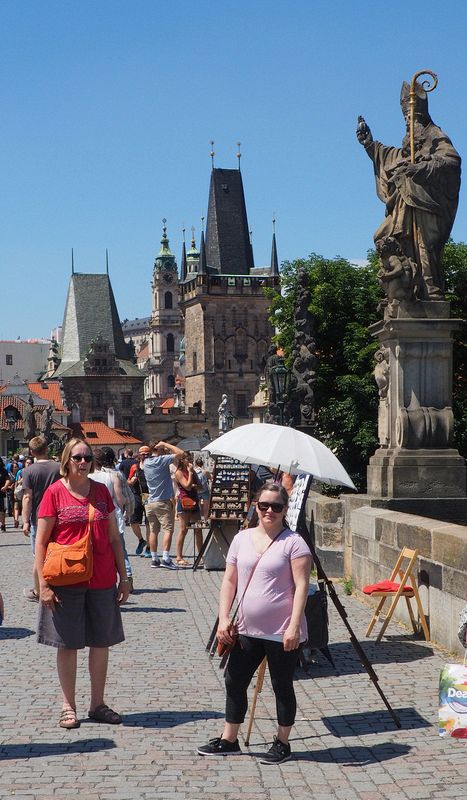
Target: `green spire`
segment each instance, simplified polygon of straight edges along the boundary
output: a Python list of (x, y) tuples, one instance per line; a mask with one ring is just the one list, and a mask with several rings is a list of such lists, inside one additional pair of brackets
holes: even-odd
[(158, 271), (165, 269), (176, 271), (176, 261), (175, 257), (170, 249), (169, 242), (167, 235), (166, 219), (162, 219), (163, 227), (163, 232), (161, 240), (161, 248), (155, 259), (154, 269)]

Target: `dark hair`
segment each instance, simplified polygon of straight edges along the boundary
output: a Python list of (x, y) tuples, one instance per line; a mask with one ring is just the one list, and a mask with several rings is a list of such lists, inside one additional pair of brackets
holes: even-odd
[(95, 463), (99, 466), (105, 466), (112, 467), (115, 463), (115, 454), (112, 448), (107, 446), (100, 448), (96, 448), (94, 452), (94, 457)]
[(279, 495), (284, 506), (288, 505), (289, 497), (287, 492), (282, 485), (272, 481), (264, 483), (263, 485), (256, 494), (255, 500), (258, 501), (260, 500), (262, 494), (267, 491), (273, 492)]
[(198, 457), (195, 462), (197, 466), (203, 467), (204, 465), (204, 463), (202, 457)]

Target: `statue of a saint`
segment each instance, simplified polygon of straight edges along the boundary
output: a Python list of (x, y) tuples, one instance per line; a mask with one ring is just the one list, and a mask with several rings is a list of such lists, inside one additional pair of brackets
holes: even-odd
[(50, 443), (53, 418), (53, 405), (46, 407), (41, 416), (41, 433), (48, 443)]
[(219, 422), (219, 428), (218, 426), (219, 431), (223, 433), (227, 431), (227, 424), (228, 402), (228, 398), (226, 394), (223, 394), (221, 402), (218, 408)]
[[(357, 140), (363, 145), (374, 166), (377, 195), (386, 204), (386, 218), (373, 236), (378, 251), (388, 238), (396, 240), (402, 255), (416, 264), (416, 274), (413, 281), (413, 300), (444, 300), (444, 278), (441, 265), (442, 250), (449, 237), (457, 211), (461, 169), (461, 159), (447, 135), (432, 121), (428, 111), (427, 92), (436, 86), (437, 78), (430, 73), (436, 82), (430, 89), (427, 82), (419, 83), (414, 79), (422, 73), (417, 73), (410, 84), (403, 82), (400, 101), (407, 128), (401, 148), (387, 146), (373, 139), (371, 132), (363, 117), (358, 117)], [(412, 87), (412, 105), (410, 100)]]
[(24, 408), (23, 415), (23, 431), (24, 440), (28, 442), (31, 439), (36, 435), (36, 428), (34, 414), (34, 409), (33, 398), (30, 393), (28, 397), (27, 403)]

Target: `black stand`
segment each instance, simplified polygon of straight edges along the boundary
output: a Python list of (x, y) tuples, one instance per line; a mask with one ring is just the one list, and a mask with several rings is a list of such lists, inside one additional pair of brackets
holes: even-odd
[(314, 545), (314, 518), (312, 515), (310, 532), (308, 529), (305, 520), (305, 515), (304, 511), (308, 493), (307, 489), (302, 505), (297, 525), (297, 531), (304, 539), (309, 547), (312, 554), (313, 560), (317, 573), (318, 581), (322, 581), (326, 586), (328, 594), (341, 618), (349, 634), (350, 640), (356, 652), (360, 662), (367, 672), (369, 677), (390, 714), (395, 724), (398, 728), (402, 727), (400, 720), (389, 703), (378, 682), (378, 678), (373, 668), (360, 643), (357, 639), (348, 621), (347, 614), (339, 598), (332, 582), (327, 576), (316, 553)]
[(204, 555), (215, 530), (218, 530), (226, 545), (228, 550), (229, 545), (228, 541), (224, 535), (221, 524), (222, 520), (221, 519), (217, 520), (212, 520), (210, 526), (208, 533), (198, 554), (192, 568), (194, 572), (198, 567), (200, 562)]

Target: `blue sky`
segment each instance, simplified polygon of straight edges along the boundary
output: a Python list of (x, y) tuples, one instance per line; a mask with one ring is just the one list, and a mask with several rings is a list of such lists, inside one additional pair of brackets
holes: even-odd
[[(467, 5), (461, 0), (440, 2), (287, 0), (211, 1), (111, 0), (0, 0), (0, 175), (0, 262), (2, 278), (0, 338), (46, 336), (62, 319), (74, 247), (76, 271), (104, 272), (106, 247), (109, 251), (110, 273), (120, 315), (128, 318), (150, 314), (150, 283), (154, 258), (159, 248), (162, 217), (167, 217), (170, 243), (179, 261), (183, 227), (195, 226), (198, 242), (202, 215), (206, 214), (210, 172), (210, 140), (215, 139), (216, 167), (236, 167), (236, 141), (242, 141), (242, 170), (256, 265), (269, 263), (273, 212), (276, 216), (279, 260), (306, 257), (310, 252), (364, 259), (385, 208), (376, 198), (371, 164), (355, 140), (356, 116), (363, 113), (376, 138), (388, 144), (400, 144), (404, 132), (399, 100), (401, 82), (423, 67), (439, 73), (439, 86), (430, 97), (431, 117), (447, 132), (462, 156), (467, 150), (466, 55)], [(456, 240), (467, 240), (466, 203), (463, 190), (453, 235)]]

